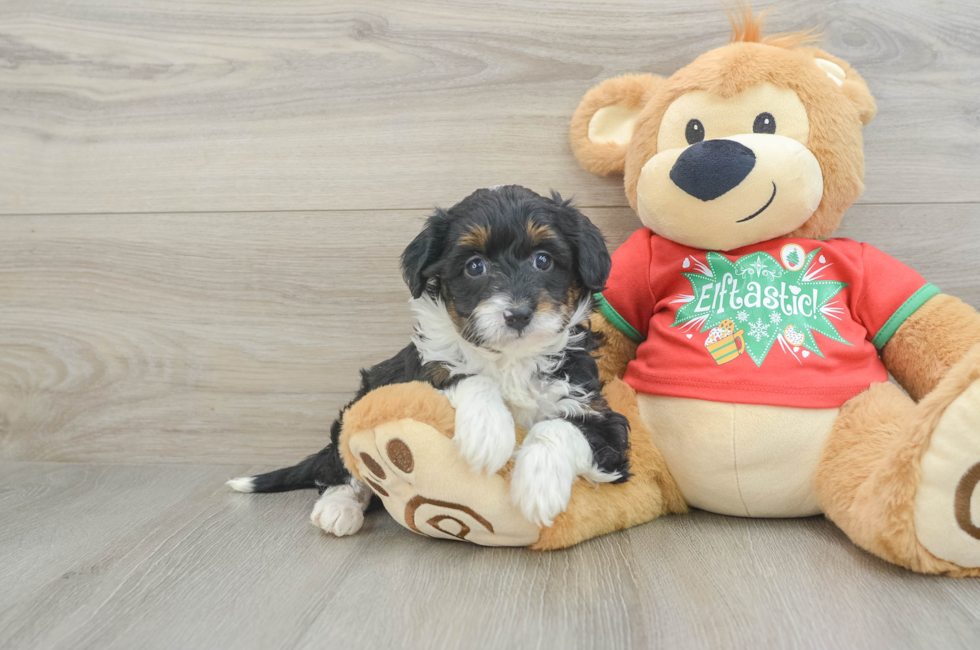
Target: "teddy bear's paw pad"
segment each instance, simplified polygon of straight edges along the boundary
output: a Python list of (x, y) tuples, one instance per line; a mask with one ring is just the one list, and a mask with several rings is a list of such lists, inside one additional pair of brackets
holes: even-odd
[(917, 491), (914, 506), (916, 535), (924, 547), (935, 556), (965, 568), (980, 567), (980, 382), (974, 382), (947, 407), (933, 433), (928, 447), (921, 460), (921, 481)]
[(474, 474), (460, 455), (454, 442), (430, 426), (413, 420), (402, 420), (383, 424), (372, 430), (351, 435), (349, 447), (360, 477), (382, 501), (386, 509), (400, 524), (419, 534), (445, 539), (463, 540), (487, 546), (526, 546), (538, 540), (539, 528), (525, 519), (509, 501), (507, 482), (499, 475)]
[(490, 521), (469, 507), (454, 502), (430, 499), (418, 495), (409, 501), (404, 512), (405, 524), (415, 532), (433, 537), (448, 539), (452, 538), (484, 544), (495, 532), (493, 525)]

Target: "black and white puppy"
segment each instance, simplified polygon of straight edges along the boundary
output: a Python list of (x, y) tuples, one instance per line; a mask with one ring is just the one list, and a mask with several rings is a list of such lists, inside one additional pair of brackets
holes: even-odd
[(444, 392), (456, 410), (454, 442), (473, 470), (495, 473), (515, 454), (515, 423), (529, 432), (516, 454), (511, 480), (511, 498), (529, 520), (547, 527), (567, 505), (573, 483), (581, 476), (592, 482), (623, 482), (629, 477), (627, 419), (610, 410), (602, 396), (597, 365), (591, 354), (599, 345), (588, 325), (592, 294), (603, 289), (612, 264), (601, 233), (589, 219), (555, 193), (548, 199), (518, 185), (478, 190), (447, 211), (437, 210), (402, 255), (403, 274), (412, 294), (411, 306), (417, 320), (412, 343), (392, 358), (362, 372), (361, 388), (333, 424), (330, 445), (297, 465), (257, 476), (234, 479), (227, 484), (241, 492), (269, 492), (318, 487), (321, 493), (311, 517), (315, 525), (338, 536), (359, 531), (372, 492), (346, 471), (336, 449), (345, 410), (374, 388), (422, 379)]

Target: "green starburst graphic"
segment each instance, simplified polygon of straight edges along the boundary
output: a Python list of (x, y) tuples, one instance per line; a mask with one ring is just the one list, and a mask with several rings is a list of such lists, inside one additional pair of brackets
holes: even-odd
[(707, 271), (700, 273), (682, 273), (692, 284), (693, 298), (679, 308), (672, 327), (691, 321), (701, 321), (700, 332), (707, 332), (726, 320), (735, 321), (743, 333), (746, 350), (757, 366), (761, 366), (775, 342), (783, 335), (783, 343), (791, 347), (803, 347), (822, 357), (822, 353), (813, 335), (814, 331), (845, 345), (852, 345), (842, 338), (827, 316), (844, 310), (827, 305), (848, 283), (818, 279), (823, 268), (810, 271), (819, 248), (807, 254), (803, 266), (797, 271), (787, 270), (773, 256), (763, 252), (749, 254), (733, 262), (720, 253), (707, 252)]

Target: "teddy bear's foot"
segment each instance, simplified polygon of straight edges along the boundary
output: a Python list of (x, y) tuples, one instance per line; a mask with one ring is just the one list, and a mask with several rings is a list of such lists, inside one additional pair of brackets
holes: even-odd
[(916, 535), (920, 543), (931, 553), (937, 557), (965, 568), (980, 567), (980, 381), (975, 381), (946, 407), (921, 458), (921, 481), (915, 497), (914, 516)]
[(919, 572), (961, 576), (980, 576), (980, 371), (980, 346), (976, 346), (948, 372), (932, 391), (916, 403), (892, 383), (879, 383), (847, 403), (842, 409), (822, 455), (814, 482), (823, 512), (843, 529), (856, 544), (887, 560)]
[[(591, 467), (591, 449), (581, 450), (590, 467), (584, 470), (574, 461), (572, 474), (562, 473), (558, 499), (553, 526), (542, 528), (526, 518), (512, 502), (510, 484), (517, 464), (508, 462), (499, 473), (474, 473), (454, 442), (455, 413), (448, 398), (428, 384), (415, 382), (378, 387), (347, 410), (338, 444), (346, 468), (379, 496), (389, 514), (400, 524), (417, 533), (439, 538), (462, 540), (488, 546), (527, 546), (540, 550), (564, 548), (593, 537), (645, 522), (666, 512), (686, 512), (684, 500), (638, 411), (634, 390), (617, 378), (607, 384), (603, 392), (611, 407), (631, 420), (631, 479), (623, 483), (604, 483), (617, 477), (597, 474)], [(564, 496), (564, 484), (571, 482), (571, 498)], [(526, 442), (522, 431), (514, 437)], [(588, 480), (575, 480), (577, 474)]]
[(486, 546), (528, 546), (539, 539), (539, 527), (525, 519), (517, 508), (510, 503), (507, 480), (499, 474), (474, 473), (451, 439), (428, 424), (410, 419), (402, 419), (351, 433), (348, 439), (350, 454), (360, 477), (381, 500), (388, 511), (397, 521), (414, 532), (432, 537), (467, 541)]

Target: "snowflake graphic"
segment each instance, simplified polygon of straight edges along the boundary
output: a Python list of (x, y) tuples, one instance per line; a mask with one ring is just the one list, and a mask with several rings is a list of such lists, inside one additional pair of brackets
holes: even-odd
[(776, 312), (771, 312), (769, 318), (771, 323), (775, 324), (779, 324), (782, 320), (782, 318), (780, 314)]
[(764, 338), (768, 338), (768, 329), (769, 325), (762, 322), (761, 318), (757, 318), (756, 322), (750, 324), (749, 336), (754, 337), (756, 342), (760, 342)]
[(746, 322), (749, 318), (749, 316), (747, 312), (743, 310), (742, 310), (737, 313), (736, 318), (739, 322)]

